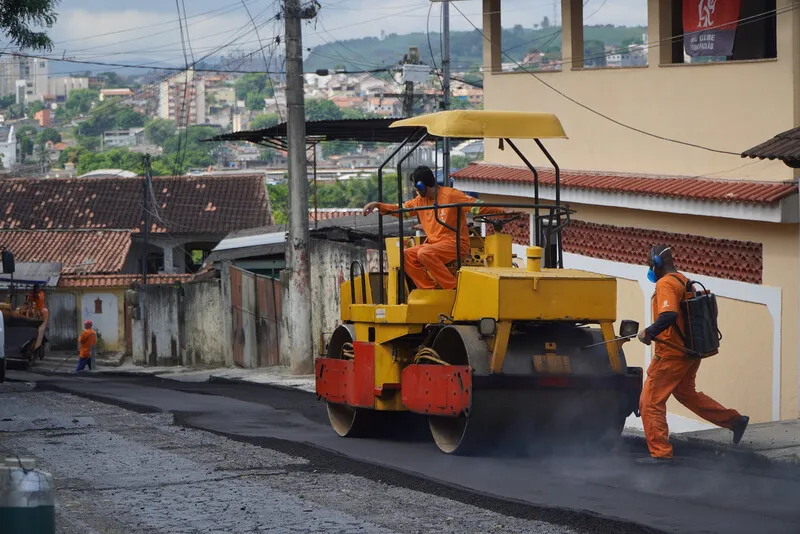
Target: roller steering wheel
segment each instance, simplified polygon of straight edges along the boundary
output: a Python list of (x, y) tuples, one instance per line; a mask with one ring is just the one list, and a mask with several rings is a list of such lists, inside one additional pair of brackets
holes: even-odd
[(511, 213), (487, 214), (474, 216), (473, 221), (480, 223), (486, 223), (491, 225), (496, 232), (500, 232), (506, 224), (522, 218), (523, 214), (519, 212), (513, 212)]

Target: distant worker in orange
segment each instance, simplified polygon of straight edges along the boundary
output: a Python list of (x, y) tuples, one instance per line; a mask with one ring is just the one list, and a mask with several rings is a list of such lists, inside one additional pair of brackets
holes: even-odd
[[(456, 260), (456, 232), (436, 221), (434, 210), (430, 209), (406, 214), (406, 218), (417, 215), (427, 238), (426, 242), (421, 245), (404, 249), (404, 261), (405, 271), (418, 289), (434, 289), (438, 286), (443, 289), (455, 289), (457, 280), (445, 265)], [(480, 204), (479, 200), (453, 188), (441, 186), (437, 188), (435, 178), (431, 169), (426, 166), (418, 166), (409, 176), (418, 195), (403, 204), (404, 208), (432, 206), (436, 197), (437, 204), (471, 203)], [(463, 208), (461, 219), (461, 241), (459, 249), (462, 257), (470, 253), (470, 242), (466, 214), (494, 214), (505, 213), (502, 208), (483, 207), (475, 206), (471, 208)], [(398, 204), (371, 202), (364, 206), (363, 212), (365, 216), (377, 208), (382, 215), (398, 209)], [(456, 228), (458, 211), (454, 208), (439, 208), (438, 213), (439, 219), (451, 227)]]
[[(686, 332), (685, 322), (680, 304), (684, 297), (688, 279), (676, 270), (670, 248), (663, 245), (655, 245), (649, 252), (649, 279), (657, 285), (652, 300), (652, 314), (656, 321), (638, 334), (638, 339), (648, 345), (655, 339), (654, 357), (649, 366), (640, 401), (640, 412), (650, 456), (636, 460), (639, 464), (659, 465), (672, 463), (673, 449), (670, 443), (666, 414), (666, 402), (673, 394), (678, 401), (700, 417), (718, 426), (732, 430), (734, 444), (739, 443), (749, 422), (749, 417), (741, 415), (738, 411), (724, 407), (712, 398), (696, 390), (695, 380), (701, 360), (680, 349), (685, 345), (681, 334)], [(667, 343), (658, 343), (659, 339)]]
[(83, 323), (85, 328), (78, 338), (79, 346), (79, 361), (75, 372), (81, 372), (88, 364), (91, 371), (92, 368), (91, 361), (93, 349), (97, 341), (97, 337), (96, 333), (93, 329), (93, 322), (88, 320)]
[(44, 295), (40, 288), (40, 284), (35, 284), (32, 289), (32, 292), (28, 295), (26, 300), (30, 306), (40, 311), (45, 309), (45, 300)]

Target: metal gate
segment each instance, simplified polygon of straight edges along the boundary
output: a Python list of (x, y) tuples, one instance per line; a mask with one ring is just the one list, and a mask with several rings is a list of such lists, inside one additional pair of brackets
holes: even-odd
[(76, 294), (70, 293), (52, 292), (47, 296), (47, 306), (49, 313), (49, 320), (45, 334), (49, 342), (49, 348), (56, 350), (77, 350), (78, 322), (78, 315)]
[(279, 319), (281, 315), (280, 285), (277, 280), (232, 267), (230, 273), (233, 357), (235, 363), (240, 366), (249, 368), (254, 367), (279, 365)]

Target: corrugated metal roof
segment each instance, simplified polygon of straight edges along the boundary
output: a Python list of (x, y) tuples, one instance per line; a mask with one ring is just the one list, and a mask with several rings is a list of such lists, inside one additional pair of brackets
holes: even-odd
[(753, 158), (775, 160), (775, 159), (783, 161), (788, 166), (794, 168), (800, 168), (800, 127), (780, 133), (771, 139), (752, 148), (742, 153), (741, 156)]
[[(625, 193), (649, 196), (674, 197), (695, 200), (760, 204), (773, 204), (796, 193), (798, 189), (797, 183), (777, 182), (766, 182), (667, 176), (652, 176), (602, 172), (561, 170), (561, 188), (566, 189), (579, 189)], [(533, 175), (528, 168), (481, 163), (470, 165), (452, 174), (454, 178), (459, 179), (496, 182), (519, 183), (533, 183)], [(540, 185), (551, 186), (555, 185), (555, 174), (553, 168), (538, 168)]]
[[(13, 281), (18, 284), (41, 284), (50, 287), (54, 287), (58, 284), (59, 278), (62, 268), (62, 264), (55, 262), (40, 263), (26, 262), (15, 262), (15, 272), (13, 275)], [(0, 284), (9, 284), (12, 280), (12, 274), (0, 273)]]

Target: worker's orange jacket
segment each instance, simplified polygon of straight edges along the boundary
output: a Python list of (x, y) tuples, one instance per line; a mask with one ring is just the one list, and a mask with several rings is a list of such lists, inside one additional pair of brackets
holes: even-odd
[[(685, 296), (687, 279), (681, 273), (673, 273), (662, 276), (656, 283), (655, 292), (651, 298), (652, 317), (654, 321), (662, 312), (677, 312), (677, 321), (655, 337), (678, 347), (684, 347), (684, 340), (680, 334), (686, 332), (685, 323), (681, 308), (681, 302)], [(655, 355), (660, 358), (686, 358), (685, 352), (662, 343), (655, 343), (654, 349)]]
[[(455, 241), (455, 232), (437, 222), (434, 211), (438, 211), (438, 218), (451, 227), (456, 228), (458, 212), (456, 208), (439, 208), (438, 210), (428, 209), (405, 214), (406, 219), (416, 215), (427, 237), (427, 242), (432, 244), (444, 241)], [(461, 253), (469, 253), (469, 235), (466, 217), (467, 212), (474, 214), (495, 214), (504, 212), (503, 208), (483, 207), (476, 205), (470, 208), (466, 207), (462, 208), (461, 223)], [(456, 189), (442, 186), (438, 188), (437, 201), (438, 205), (461, 203), (481, 204), (481, 201)], [(411, 208), (429, 206), (433, 206), (433, 200), (418, 194), (412, 199), (407, 201), (403, 204), (404, 208)], [(378, 203), (378, 209), (382, 215), (398, 209), (398, 204)]]
[(27, 299), (31, 304), (32, 306), (42, 311), (45, 307), (45, 302), (44, 293), (40, 292), (35, 295), (32, 293), (28, 295)]
[(97, 340), (97, 335), (93, 329), (86, 329), (79, 335), (79, 355), (81, 359), (87, 359), (91, 357), (91, 351), (92, 347), (96, 344)]

